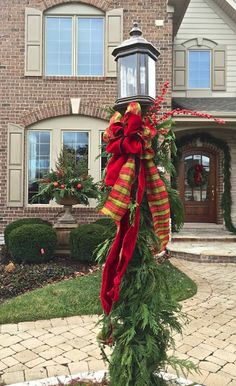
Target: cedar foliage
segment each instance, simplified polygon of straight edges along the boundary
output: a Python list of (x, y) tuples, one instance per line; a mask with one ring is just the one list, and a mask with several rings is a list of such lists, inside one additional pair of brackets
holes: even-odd
[[(104, 360), (109, 362), (110, 386), (162, 386), (167, 384), (164, 379), (154, 373), (164, 369), (168, 363), (176, 370), (185, 368), (189, 373), (197, 368), (192, 362), (181, 360), (167, 354), (168, 350), (174, 347), (173, 332), (181, 333), (183, 321), (187, 318), (181, 311), (181, 307), (171, 296), (166, 279), (161, 271), (152, 251), (158, 248), (159, 241), (154, 231), (150, 211), (145, 194), (140, 211), (140, 228), (134, 253), (132, 259), (122, 280), (119, 301), (114, 303), (110, 314), (102, 317), (102, 329), (98, 337)], [(175, 174), (175, 169), (170, 158), (170, 153), (176, 154), (175, 135), (171, 129), (173, 122), (171, 117), (157, 125), (156, 129), (163, 129), (164, 137), (157, 135), (152, 142), (152, 146), (155, 153), (154, 162), (159, 168), (160, 175), (166, 185), (169, 196), (172, 218), (175, 230), (179, 230), (183, 224), (183, 207), (177, 191), (172, 186), (166, 175), (167, 172), (170, 176)], [(99, 263), (103, 263), (109, 251), (115, 235), (111, 231), (104, 243), (97, 248), (97, 259)], [(99, 195), (100, 199), (99, 209), (105, 202), (110, 190), (103, 185)], [(105, 343), (110, 345), (114, 348), (110, 359), (106, 356), (104, 348)], [(160, 166), (164, 170), (160, 173)]]
[[(180, 304), (173, 299), (170, 293), (166, 278), (150, 249), (150, 242), (155, 236), (147, 231), (150, 218), (145, 201), (141, 208), (141, 226), (134, 254), (122, 281), (119, 301), (113, 305), (112, 311), (108, 316), (104, 315), (102, 321), (103, 326), (98, 338), (104, 359), (109, 362), (110, 386), (159, 386), (166, 385), (166, 381), (155, 375), (155, 372), (163, 371), (168, 363), (178, 372), (178, 368), (187, 373), (197, 369), (191, 362), (182, 360), (172, 356), (168, 358), (167, 351), (174, 348), (173, 333), (181, 333), (182, 326), (186, 321), (186, 315), (182, 313)], [(104, 344), (113, 344), (113, 351), (110, 359), (105, 355)]]

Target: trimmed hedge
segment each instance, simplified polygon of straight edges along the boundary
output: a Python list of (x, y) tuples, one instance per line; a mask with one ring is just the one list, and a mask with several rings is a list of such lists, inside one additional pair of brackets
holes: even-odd
[(26, 225), (22, 225), (11, 231), (9, 235), (9, 249), (13, 259), (15, 262), (38, 263), (44, 262), (50, 260), (54, 255), (57, 243), (57, 236), (55, 230), (47, 225), (43, 224), (30, 224)]
[(95, 249), (100, 243), (106, 239), (105, 231), (105, 227), (101, 225), (93, 223), (94, 224), (87, 224), (81, 225), (77, 228), (71, 231), (70, 236), (70, 243), (71, 257), (77, 260), (91, 263), (95, 262), (95, 257), (93, 254)]
[(41, 224), (46, 225), (52, 227), (52, 224), (49, 222), (40, 218), (21, 218), (23, 219), (19, 219), (7, 225), (4, 231), (4, 238), (6, 247), (9, 249), (9, 236), (12, 231), (17, 228), (23, 225), (34, 224)]
[(97, 220), (93, 223), (96, 224), (98, 224), (106, 227), (110, 227), (115, 225), (114, 221), (112, 219), (108, 218), (101, 218)]

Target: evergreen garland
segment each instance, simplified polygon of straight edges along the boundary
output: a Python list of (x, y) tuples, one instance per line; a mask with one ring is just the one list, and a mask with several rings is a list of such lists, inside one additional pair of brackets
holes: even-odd
[[(223, 211), (223, 215), (225, 223), (226, 228), (232, 233), (236, 234), (236, 228), (232, 222), (231, 213), (232, 204), (231, 187), (231, 159), (230, 150), (228, 144), (224, 141), (215, 137), (208, 133), (197, 133), (184, 136), (176, 141), (177, 149), (177, 155), (174, 157), (173, 162), (177, 171), (178, 167), (181, 157), (181, 148), (189, 144), (198, 139), (203, 143), (209, 143), (215, 145), (219, 149), (223, 151), (224, 157), (223, 171), (224, 181), (224, 190), (221, 204)], [(176, 188), (177, 184), (176, 176), (174, 176), (172, 186)]]
[[(102, 330), (98, 337), (104, 360), (109, 362), (110, 386), (163, 386), (169, 383), (154, 373), (165, 370), (167, 365), (172, 366), (176, 372), (180, 370), (185, 374), (197, 371), (197, 367), (190, 361), (179, 359), (173, 356), (168, 356), (167, 351), (175, 348), (173, 333), (181, 333), (183, 325), (186, 321), (186, 315), (182, 313), (180, 304), (173, 299), (168, 288), (167, 281), (150, 248), (150, 233), (146, 232), (151, 225), (151, 216), (145, 200), (142, 204), (142, 212), (140, 230), (135, 251), (122, 282), (120, 296), (120, 300), (114, 304), (111, 312), (108, 316), (104, 315), (101, 322), (103, 325)], [(110, 360), (105, 353), (105, 343), (114, 347)], [(99, 255), (101, 260), (105, 259), (106, 251), (103, 256)], [(110, 246), (112, 241), (110, 238)]]

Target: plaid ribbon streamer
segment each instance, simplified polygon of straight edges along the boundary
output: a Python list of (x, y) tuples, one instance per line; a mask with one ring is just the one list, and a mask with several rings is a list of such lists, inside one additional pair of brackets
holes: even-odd
[[(154, 230), (160, 241), (161, 246), (159, 252), (164, 251), (169, 240), (169, 235), (170, 229), (169, 225), (170, 219), (170, 210), (168, 196), (165, 186), (159, 175), (159, 174), (153, 160), (143, 160), (145, 172), (145, 179), (147, 198), (153, 221)], [(131, 191), (133, 183), (135, 179), (135, 156), (130, 156), (127, 161), (121, 169), (119, 176), (104, 206), (101, 210), (101, 213), (110, 217), (116, 222), (120, 222), (123, 217), (129, 208), (131, 200)]]

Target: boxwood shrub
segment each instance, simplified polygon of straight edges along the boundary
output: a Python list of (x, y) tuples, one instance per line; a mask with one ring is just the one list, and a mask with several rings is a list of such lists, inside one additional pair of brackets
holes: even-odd
[(12, 231), (13, 230), (23, 225), (34, 224), (42, 224), (50, 226), (52, 226), (53, 225), (49, 222), (40, 218), (23, 218), (12, 222), (6, 226), (5, 230), (4, 231), (4, 238), (7, 249), (9, 249), (9, 236)]
[(9, 249), (12, 256), (13, 261), (18, 262), (35, 263), (39, 263), (47, 261), (54, 257), (55, 250), (57, 243), (57, 236), (55, 230), (47, 225), (43, 224), (26, 224), (28, 225), (23, 225), (11, 231), (9, 235)]
[(97, 224), (107, 227), (114, 226), (114, 224), (115, 224), (113, 220), (109, 218), (101, 218), (97, 220), (93, 223)]
[(70, 234), (70, 249), (72, 258), (81, 261), (91, 263), (95, 262), (95, 257), (93, 253), (95, 249), (100, 243), (106, 239), (105, 230), (104, 226), (97, 224), (93, 223), (91, 224), (87, 224), (81, 225), (77, 228), (72, 230)]

